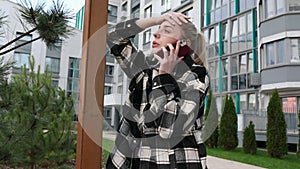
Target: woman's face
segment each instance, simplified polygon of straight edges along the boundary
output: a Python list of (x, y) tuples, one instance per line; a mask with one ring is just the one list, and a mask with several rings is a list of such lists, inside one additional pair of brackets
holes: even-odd
[(177, 24), (173, 25), (167, 21), (164, 21), (160, 26), (158, 31), (154, 33), (154, 40), (152, 43), (152, 53), (157, 53), (162, 47), (166, 47), (168, 43), (174, 44), (175, 43), (179, 40), (182, 39), (183, 35), (182, 34), (180, 25)]

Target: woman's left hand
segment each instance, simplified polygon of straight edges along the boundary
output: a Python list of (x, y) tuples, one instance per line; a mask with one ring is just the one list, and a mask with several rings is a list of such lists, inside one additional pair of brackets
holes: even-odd
[(164, 53), (164, 57), (162, 58), (157, 55), (154, 55), (155, 58), (159, 61), (160, 65), (159, 70), (159, 74), (167, 74), (165, 73), (171, 74), (173, 71), (175, 67), (184, 57), (185, 56), (182, 56), (178, 57), (179, 47), (180, 49), (179, 41), (177, 41), (176, 46), (176, 48), (174, 48), (172, 44), (169, 43), (168, 46), (170, 50), (170, 52), (169, 53), (165, 47), (162, 47), (163, 53)]

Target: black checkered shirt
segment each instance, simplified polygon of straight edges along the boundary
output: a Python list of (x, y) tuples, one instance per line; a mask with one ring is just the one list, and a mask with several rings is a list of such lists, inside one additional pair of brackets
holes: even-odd
[(175, 68), (173, 74), (165, 74), (159, 75), (157, 67), (151, 56), (147, 57), (132, 44), (131, 39), (137, 34), (143, 30), (135, 24), (135, 19), (120, 23), (113, 27), (108, 36), (108, 45), (112, 53), (123, 70), (131, 80), (128, 91), (130, 94), (123, 107), (122, 118), (119, 128), (114, 148), (109, 157), (106, 168), (144, 168), (154, 169), (157, 168), (186, 168), (201, 169), (201, 159), (206, 157), (205, 149), (201, 137), (201, 132), (203, 120), (204, 106), (204, 100), (209, 87), (209, 79), (207, 71), (205, 67), (194, 64), (192, 57), (195, 55), (187, 55)]

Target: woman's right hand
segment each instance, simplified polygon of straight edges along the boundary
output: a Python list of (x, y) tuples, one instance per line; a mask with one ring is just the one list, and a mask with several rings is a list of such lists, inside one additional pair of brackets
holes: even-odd
[(181, 13), (175, 12), (168, 12), (162, 15), (157, 17), (157, 19), (156, 24), (159, 25), (163, 23), (164, 21), (168, 21), (170, 23), (174, 25), (176, 24), (181, 25), (183, 21), (184, 22), (187, 23), (190, 18), (190, 17), (185, 15)]

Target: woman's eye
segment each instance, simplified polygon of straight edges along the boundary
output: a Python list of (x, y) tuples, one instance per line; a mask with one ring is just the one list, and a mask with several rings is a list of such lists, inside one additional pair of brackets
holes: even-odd
[(165, 29), (165, 33), (170, 33), (170, 31), (166, 30)]

